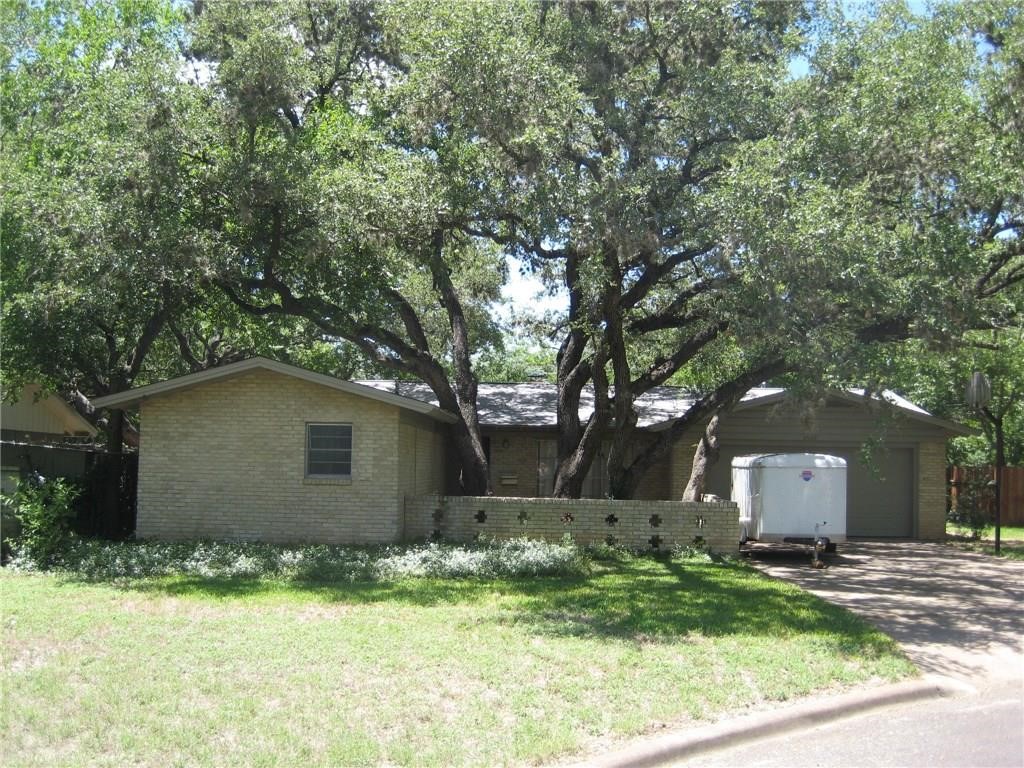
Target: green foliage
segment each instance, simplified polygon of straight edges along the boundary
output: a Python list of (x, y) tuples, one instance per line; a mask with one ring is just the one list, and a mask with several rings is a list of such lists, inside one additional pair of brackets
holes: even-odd
[(989, 378), (992, 389), (991, 413), (1003, 419), (1007, 466), (1024, 464), (1024, 333), (1019, 328), (982, 332), (969, 332), (960, 340), (937, 346), (921, 341), (908, 342), (896, 348), (878, 349), (874, 355), (862, 357), (863, 369), (869, 377), (885, 383), (935, 415), (977, 428), (981, 434), (951, 439), (948, 449), (949, 463), (964, 466), (994, 465), (994, 435), (991, 422), (972, 410), (965, 401), (965, 390), (973, 372), (982, 372)]
[(253, 322), (207, 282), (217, 237), (198, 225), (211, 175), (210, 94), (185, 77), (181, 51), (186, 39), (183, 5), (162, 0), (123, 0), (102, 3), (64, 0), (50, 3), (7, 3), (16, 21), (3, 29), (11, 63), (3, 73), (4, 182), (0, 248), (3, 272), (4, 384), (10, 386), (35, 380), (50, 389), (89, 398), (258, 353), (301, 359), (323, 339), (299, 318), (283, 323)]
[(321, 545), (291, 547), (257, 543), (197, 542), (168, 543), (152, 542), (114, 542), (99, 540), (78, 540), (70, 547), (61, 544), (59, 561), (38, 548), (27, 548), (13, 565), (29, 571), (56, 567), (60, 572), (91, 580), (139, 579), (165, 577), (237, 578), (327, 582), (361, 582), (392, 581), (410, 578), (517, 578), (535, 576), (570, 576), (586, 574), (589, 566), (586, 556), (571, 543), (552, 544), (535, 540), (520, 539), (461, 545), (430, 543), (419, 545), (376, 547), (342, 547)]
[[(573, 301), (545, 330), (566, 347), (574, 385), (615, 391), (615, 415), (595, 431), (615, 436), (616, 494), (637, 483), (624, 471), (636, 396), (669, 380), (690, 386), (711, 412), (766, 372), (786, 371), (806, 393), (831, 383), (887, 385), (906, 338), (945, 351), (969, 329), (1019, 329), (1022, 300), (1023, 23), (1012, 2), (940, 3), (923, 15), (891, 2), (846, 21), (837, 7), (792, 2), (566, 3), (290, 2), (175, 3), (170, 0), (24, 2), (4, 5), (2, 266), (6, 380), (38, 380), (49, 388), (95, 395), (260, 353), (340, 375), (395, 374), (427, 380), (443, 406), (463, 420), (472, 409), (473, 378), (523, 380), (537, 361), (550, 376), (551, 359), (506, 345), (491, 309), (500, 299), (510, 254)], [(479, 435), (461, 435), (464, 477), (487, 477)], [(793, 79), (788, 68), (795, 55), (807, 56), (809, 72)], [(1019, 405), (1007, 406), (1007, 431), (1020, 435)], [(992, 370), (993, 382), (1021, 380), (1020, 372)], [(566, 445), (586, 426), (568, 424)]]
[(696, 562), (713, 562), (717, 559), (710, 550), (707, 545), (701, 542), (694, 541), (693, 543), (677, 545), (672, 551), (673, 557)]
[(984, 531), (992, 522), (991, 512), (994, 500), (994, 490), (987, 472), (982, 469), (971, 471), (969, 467), (966, 477), (960, 484), (955, 504), (950, 507), (948, 514), (948, 520), (960, 527), (969, 530), (974, 541), (980, 539)]
[(209, 150), (199, 168), (205, 178), (195, 221), (212, 236), (209, 278), (261, 322), (299, 316), (316, 327), (329, 343), (360, 350), (367, 374), (422, 378), (433, 387), (444, 407), (454, 410), (456, 376), (467, 387), (471, 357), (501, 346), (500, 328), (490, 313), (506, 277), (505, 260), (496, 244), (469, 236), (454, 225), (471, 192), (449, 158), (410, 139), (393, 100), (409, 73), (402, 49), (408, 31), (390, 28), (397, 10), (371, 2), (298, 4), (290, 2), (248, 3), (197, 4), (190, 19), (189, 59), (211, 72), (207, 89), (219, 96), (210, 103)]
[(543, 381), (554, 384), (556, 377), (556, 351), (549, 348), (518, 343), (514, 343), (509, 347), (501, 346), (486, 350), (475, 360), (475, 372), (481, 382), (518, 382)]
[(82, 490), (63, 478), (45, 479), (37, 474), (23, 479), (13, 493), (3, 495), (3, 503), (18, 520), (20, 527), (20, 532), (15, 540), (17, 555), (16, 562), (31, 563), (37, 567), (45, 568), (60, 562), (69, 550), (75, 538), (71, 530), (71, 523), (75, 515), (73, 503)]

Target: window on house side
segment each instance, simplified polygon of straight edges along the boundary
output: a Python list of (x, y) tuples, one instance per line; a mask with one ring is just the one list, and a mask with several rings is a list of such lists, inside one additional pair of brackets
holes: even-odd
[(352, 424), (307, 424), (306, 475), (312, 477), (350, 477), (352, 465)]

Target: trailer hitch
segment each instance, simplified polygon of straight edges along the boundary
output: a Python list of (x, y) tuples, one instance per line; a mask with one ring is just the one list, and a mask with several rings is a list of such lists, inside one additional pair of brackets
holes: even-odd
[(822, 553), (828, 551), (830, 543), (830, 539), (825, 536), (819, 535), (819, 528), (823, 527), (827, 525), (827, 521), (815, 524), (815, 534), (813, 548), (813, 552), (812, 567), (820, 569), (827, 567), (821, 557)]

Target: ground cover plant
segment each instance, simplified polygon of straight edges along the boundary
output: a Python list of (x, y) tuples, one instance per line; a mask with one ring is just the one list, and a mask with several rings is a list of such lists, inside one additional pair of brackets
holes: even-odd
[[(610, 741), (657, 728), (816, 692), (903, 677), (913, 672), (892, 641), (854, 616), (737, 562), (701, 556), (640, 556), (614, 550), (585, 554), (574, 546), (518, 542), (461, 547), (442, 545), (375, 549), (281, 548), (261, 546), (88, 544), (56, 571), (24, 571), (24, 561), (0, 574), (0, 598), (4, 607), (2, 683), (5, 696), (0, 722), (5, 765), (479, 765), (528, 764), (602, 748)], [(507, 575), (543, 561), (550, 576), (494, 575), (496, 560)], [(315, 554), (325, 571), (310, 566)]]
[(249, 578), (267, 580), (332, 582), (374, 581), (415, 577), (461, 578), (470, 577), (485, 578), (583, 574), (589, 564), (582, 551), (569, 541), (561, 544), (524, 539), (489, 541), (459, 546), (434, 542), (407, 546), (349, 547), (322, 545), (279, 546), (253, 542), (164, 542), (150, 541), (115, 543), (98, 539), (75, 539), (63, 549), (57, 562), (41, 561), (33, 556), (34, 550), (21, 550), (11, 564), (17, 571), (49, 570), (79, 579), (118, 581), (158, 577)]

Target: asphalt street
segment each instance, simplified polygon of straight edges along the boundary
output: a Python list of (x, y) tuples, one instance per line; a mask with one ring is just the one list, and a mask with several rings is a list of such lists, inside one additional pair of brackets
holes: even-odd
[(961, 693), (944, 698), (907, 703), (822, 724), (808, 730), (711, 753), (677, 765), (728, 766), (962, 766), (971, 768), (1024, 767), (1024, 563), (957, 552), (941, 545), (916, 542), (847, 543), (826, 571), (817, 571), (787, 557), (754, 560), (754, 566), (856, 612), (896, 639), (919, 668), (928, 676), (960, 686)]
[(678, 768), (741, 766), (745, 768), (787, 768), (885, 766), (904, 768), (1021, 768), (1024, 764), (1024, 693), (1018, 683), (1005, 683), (950, 697), (909, 703), (846, 718), (799, 732), (699, 755), (673, 764)]

